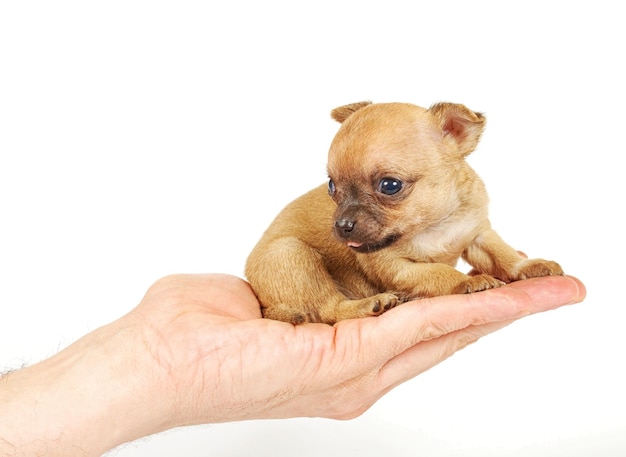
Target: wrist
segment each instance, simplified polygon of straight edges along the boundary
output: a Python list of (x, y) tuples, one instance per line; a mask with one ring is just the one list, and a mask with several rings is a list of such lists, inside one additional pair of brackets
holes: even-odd
[(168, 428), (170, 424), (158, 422), (171, 416), (165, 411), (153, 411), (168, 404), (161, 397), (159, 402), (153, 401), (160, 381), (152, 363), (144, 358), (148, 354), (141, 337), (140, 326), (132, 324), (132, 318), (126, 317), (91, 333), (47, 360), (7, 375), (0, 382), (0, 452), (13, 449), (17, 455), (34, 455), (43, 448), (49, 455), (99, 455), (120, 444)]

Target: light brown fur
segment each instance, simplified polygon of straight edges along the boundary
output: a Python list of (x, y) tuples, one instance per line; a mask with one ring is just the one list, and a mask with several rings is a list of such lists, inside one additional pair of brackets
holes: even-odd
[[(485, 117), (459, 104), (439, 103), (428, 109), (401, 103), (375, 104), (360, 102), (332, 110), (332, 118), (342, 123), (331, 145), (328, 157), (328, 173), (332, 184), (317, 187), (289, 204), (273, 221), (251, 253), (246, 263), (246, 275), (261, 303), (264, 317), (295, 323), (320, 322), (332, 324), (344, 319), (377, 315), (409, 299), (482, 291), (513, 281), (531, 277), (564, 274), (557, 263), (540, 259), (526, 259), (503, 241), (491, 227), (487, 214), (488, 198), (482, 181), (463, 159), (476, 148), (485, 124)], [(454, 268), (460, 257), (473, 266), (475, 274), (467, 275)]]

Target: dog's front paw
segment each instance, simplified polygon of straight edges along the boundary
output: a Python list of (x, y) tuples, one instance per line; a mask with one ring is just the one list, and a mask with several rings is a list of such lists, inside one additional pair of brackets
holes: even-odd
[(452, 293), (455, 294), (466, 294), (496, 288), (502, 286), (504, 283), (497, 279), (487, 274), (478, 274), (469, 277), (456, 286)]
[(396, 306), (402, 302), (396, 295), (389, 293), (381, 293), (376, 295), (370, 296), (362, 299), (346, 300), (340, 303), (336, 306), (332, 307), (332, 318), (327, 319), (328, 322), (338, 322), (342, 320), (366, 317), (371, 316), (377, 316)]
[(388, 293), (383, 293), (370, 297), (369, 311), (368, 314), (373, 315), (379, 315), (388, 310), (396, 306), (400, 303), (400, 299), (396, 295)]
[(311, 314), (299, 312), (294, 312), (294, 313), (290, 315), (290, 317), (288, 321), (289, 322), (295, 325), (304, 324), (304, 323), (313, 322), (313, 320), (310, 315)]
[(551, 276), (562, 276), (564, 273), (562, 269), (558, 263), (541, 259), (526, 259), (521, 262), (516, 276), (516, 280), (522, 280), (536, 277)]

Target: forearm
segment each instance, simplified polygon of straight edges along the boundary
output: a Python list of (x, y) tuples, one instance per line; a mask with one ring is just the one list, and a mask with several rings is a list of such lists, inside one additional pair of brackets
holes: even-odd
[(160, 417), (149, 409), (168, 403), (150, 401), (150, 386), (156, 385), (149, 377), (157, 375), (150, 370), (150, 365), (136, 358), (135, 354), (146, 354), (145, 349), (135, 347), (142, 344), (135, 331), (127, 327), (127, 322), (120, 320), (91, 333), (51, 358), (37, 364), (6, 375), (0, 380), (0, 456), (10, 455), (81, 456), (98, 456), (116, 445), (159, 431), (168, 425), (149, 422), (148, 418)]

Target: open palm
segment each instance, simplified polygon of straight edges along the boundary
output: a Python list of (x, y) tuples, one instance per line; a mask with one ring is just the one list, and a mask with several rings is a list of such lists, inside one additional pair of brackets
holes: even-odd
[(171, 394), (184, 414), (176, 425), (264, 418), (315, 416), (344, 419), (358, 416), (390, 389), (430, 368), (465, 346), (523, 316), (579, 301), (584, 297), (584, 287), (577, 279), (569, 277), (549, 277), (517, 282), (504, 287), (475, 294), (447, 296), (408, 302), (378, 317), (341, 321), (334, 326), (323, 324), (295, 325), (261, 318), (258, 301), (247, 283), (241, 279), (227, 275), (176, 275), (161, 279), (149, 290), (141, 304), (129, 314), (141, 322), (154, 358), (167, 374), (165, 383), (175, 390)]

